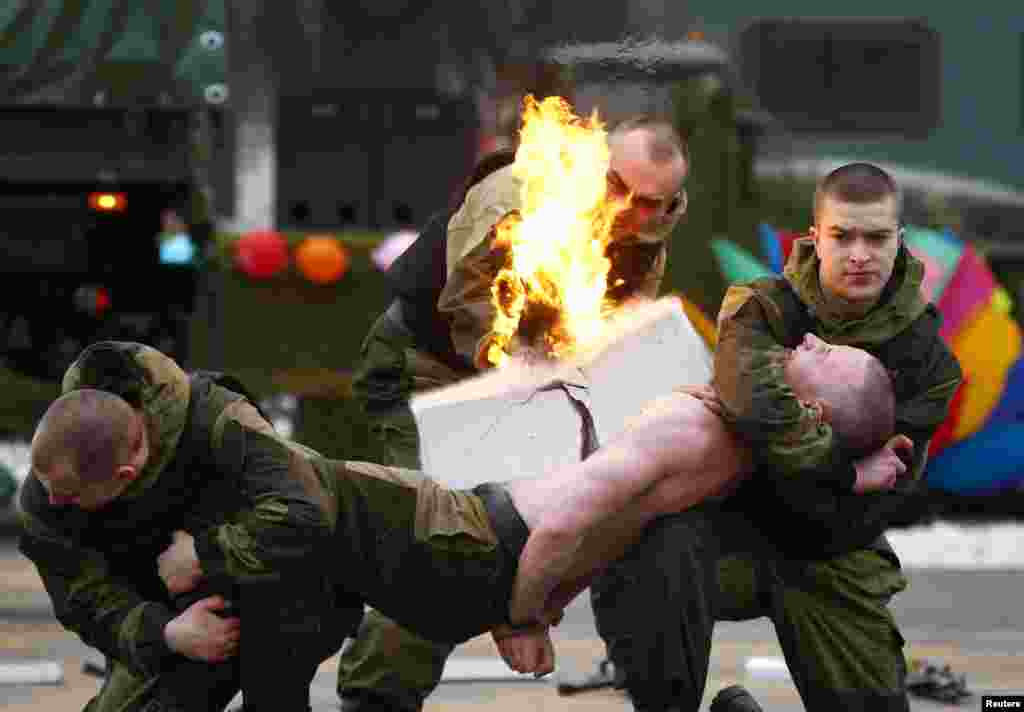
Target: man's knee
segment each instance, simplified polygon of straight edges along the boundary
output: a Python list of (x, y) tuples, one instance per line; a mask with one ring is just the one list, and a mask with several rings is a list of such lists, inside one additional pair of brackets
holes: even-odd
[[(796, 577), (788, 581), (780, 597), (776, 625), (804, 679), (813, 682), (820, 695), (840, 695), (852, 700), (859, 699), (855, 691), (878, 699), (899, 698), (903, 693), (906, 671), (903, 638), (888, 607), (891, 597), (905, 586), (905, 579), (895, 562), (877, 551), (861, 550), (831, 560), (812, 563)], [(859, 709), (853, 701), (851, 709)]]

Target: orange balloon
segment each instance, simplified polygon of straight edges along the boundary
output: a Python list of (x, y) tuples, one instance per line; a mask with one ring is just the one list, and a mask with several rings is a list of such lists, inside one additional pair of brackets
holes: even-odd
[(349, 265), (349, 256), (347, 251), (338, 239), (330, 236), (309, 236), (302, 241), (296, 250), (295, 258), (297, 266), (302, 275), (312, 282), (323, 285), (335, 282), (346, 272)]

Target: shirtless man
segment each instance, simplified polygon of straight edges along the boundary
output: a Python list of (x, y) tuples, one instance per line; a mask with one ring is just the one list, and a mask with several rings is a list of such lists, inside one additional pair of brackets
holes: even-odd
[[(212, 460), (204, 484), (219, 482), (221, 461), (227, 469), (223, 482), (262, 483), (242, 491), (243, 501), (270, 486), (261, 482), (271, 476), (293, 484), (281, 503), (294, 525), (280, 532), (254, 527), (251, 536), (279, 547), (281, 562), (326, 576), (336, 590), (336, 604), (359, 613), (366, 602), (424, 637), (454, 644), (491, 630), (513, 669), (543, 673), (554, 667), (546, 626), (594, 575), (623, 552), (652, 518), (722, 494), (744, 474), (748, 456), (699, 398), (678, 392), (656, 402), (629, 429), (585, 461), (546, 476), (505, 484), (486, 484), (469, 491), (447, 489), (414, 470), (328, 459), (281, 439), (253, 415), (233, 420), (216, 443), (240, 453), (237, 458), (226, 452)], [(32, 516), (45, 517), (52, 507), (58, 522), (80, 513), (101, 522), (119, 499), (134, 494), (131, 485), (156, 454), (164, 460), (170, 453), (149, 449), (150, 420), (161, 414), (137, 409), (112, 392), (100, 399), (96, 389), (83, 385), (67, 392), (48, 409), (32, 441), (32, 477), (42, 499), (33, 504)], [(786, 366), (787, 378), (803, 399), (822, 398), (822, 417), (832, 415), (839, 431), (843, 414), (823, 402), (863, 409), (869, 402), (878, 423), (891, 422), (892, 406), (887, 373), (863, 352), (843, 347), (826, 348), (812, 339), (793, 351)], [(212, 576), (244, 579), (265, 570), (227, 544), (248, 521), (231, 519), (210, 529), (174, 532), (173, 543), (159, 555), (158, 574), (170, 595), (187, 594)], [(67, 449), (88, 442), (91, 458), (102, 441), (74, 435), (80, 422), (90, 429), (124, 430), (124, 437), (109, 440), (126, 445), (96, 461), (111, 463), (108, 475), (94, 468), (85, 479), (72, 463), (82, 461)], [(49, 563), (49, 549), (31, 541), (54, 535), (32, 526), (23, 545), (49, 582), (64, 571)], [(896, 437), (876, 455), (891, 476), (863, 486), (884, 487), (905, 469), (896, 453), (910, 444)], [(174, 370), (156, 350), (142, 347), (141, 363), (160, 362), (145, 382), (160, 384), (160, 375)], [(293, 545), (306, 527), (316, 531), (300, 559)], [(90, 402), (105, 401), (102, 413), (83, 413)], [(173, 646), (174, 621), (168, 620), (162, 635)], [(516, 652), (531, 641), (538, 655)], [(869, 435), (873, 445), (884, 440), (888, 431)], [(857, 392), (862, 400), (835, 397), (849, 391)], [(259, 496), (246, 507), (265, 507)], [(431, 591), (431, 596), (410, 595), (411, 591)], [(88, 373), (88, 362), (72, 368)], [(114, 416), (103, 426), (103, 412)], [(291, 515), (301, 503), (301, 518)], [(245, 401), (231, 412), (243, 413)]]
[[(684, 510), (709, 497), (727, 496), (751, 470), (752, 458), (748, 447), (727, 428), (717, 414), (716, 398), (710, 388), (686, 388), (649, 404), (624, 435), (574, 467), (550, 477), (513, 481), (505, 485), (531, 532), (520, 559), (510, 610), (512, 620), (556, 620), (562, 608), (608, 563), (620, 557), (639, 536), (644, 526), (656, 517)], [(867, 453), (864, 471), (872, 474), (856, 485), (859, 492), (891, 488), (905, 471), (912, 444), (904, 435), (893, 436), (894, 400), (889, 375), (879, 361), (865, 351), (847, 346), (831, 346), (809, 333), (802, 344), (788, 353), (784, 374), (800, 399), (817, 404), (823, 421), (829, 421), (853, 452)], [(540, 640), (512, 640), (498, 632), (495, 637), (507, 662), (520, 672), (551, 670), (554, 662), (537, 651), (550, 648), (539, 628)], [(855, 417), (857, 412), (872, 412), (870, 421)]]

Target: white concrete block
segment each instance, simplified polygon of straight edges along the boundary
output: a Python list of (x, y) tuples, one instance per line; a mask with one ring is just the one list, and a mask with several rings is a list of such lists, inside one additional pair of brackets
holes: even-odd
[(581, 459), (582, 419), (563, 390), (542, 390), (554, 382), (567, 383), (574, 396), (586, 404), (593, 417), (599, 441), (603, 444), (624, 429), (627, 419), (639, 413), (645, 402), (669, 392), (676, 386), (708, 382), (711, 374), (711, 355), (675, 298), (665, 298), (622, 314), (609, 328), (603, 341), (568, 362), (532, 364), (513, 361), (508, 366), (414, 398), (411, 404), (420, 432), (422, 461), (426, 474), (451, 487), (469, 487), (488, 481), (505, 481), (527, 476), (535, 476)]

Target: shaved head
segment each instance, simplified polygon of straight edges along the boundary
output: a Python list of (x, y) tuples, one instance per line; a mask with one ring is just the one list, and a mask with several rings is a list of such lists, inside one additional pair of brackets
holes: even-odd
[(609, 134), (609, 144), (613, 146), (621, 145), (627, 136), (636, 132), (648, 160), (656, 164), (662, 164), (681, 159), (685, 161), (689, 159), (687, 146), (670, 122), (652, 116), (642, 115), (624, 120), (615, 126)]
[(49, 407), (38, 425), (32, 442), (31, 453), (33, 468), (46, 473), (55, 467), (69, 467), (82, 482), (99, 482), (113, 477), (118, 466), (128, 461), (140, 446), (144, 426), (141, 416), (125, 401), (115, 394), (93, 389), (78, 389), (61, 396)]
[(797, 397), (806, 400), (821, 400), (829, 405), (831, 422), (834, 432), (849, 451), (859, 454), (871, 452), (882, 446), (895, 430), (895, 396), (891, 376), (880, 360), (868, 352), (854, 347), (829, 344), (809, 332), (800, 344), (789, 350), (784, 368), (785, 378)]
[(854, 383), (827, 382), (818, 396), (832, 405), (832, 425), (841, 442), (850, 452), (860, 455), (870, 453), (883, 446), (894, 433), (895, 425), (895, 399), (891, 376), (879, 360), (866, 352), (860, 352), (861, 381)]

